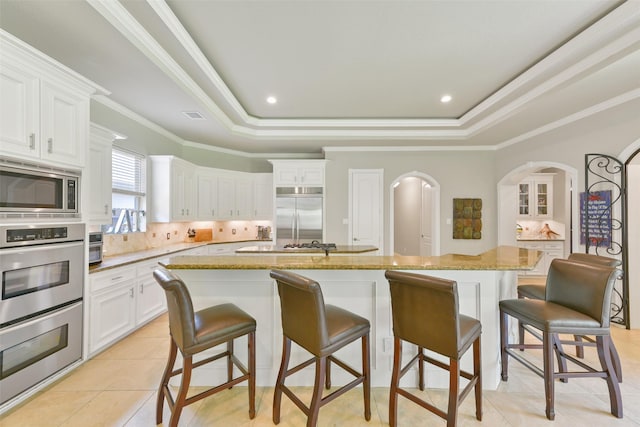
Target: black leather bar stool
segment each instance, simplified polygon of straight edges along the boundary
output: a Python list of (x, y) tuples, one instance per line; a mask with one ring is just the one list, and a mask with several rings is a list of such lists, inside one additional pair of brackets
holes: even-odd
[[(620, 272), (615, 267), (581, 263), (555, 258), (550, 266), (548, 274), (545, 300), (525, 299), (504, 300), (499, 302), (500, 313), (502, 380), (508, 381), (508, 361), (509, 355), (537, 374), (544, 378), (547, 418), (553, 420), (555, 416), (554, 405), (554, 380), (576, 377), (596, 377), (605, 379), (608, 387), (612, 415), (622, 419), (622, 403), (618, 381), (611, 357), (610, 316), (611, 297), (614, 284)], [(561, 347), (554, 348), (555, 338), (558, 334), (587, 335), (595, 336), (597, 351), (601, 366), (599, 370), (563, 352)], [(508, 344), (508, 320), (509, 316), (540, 331), (542, 338), (542, 345)], [(514, 349), (530, 349), (535, 348), (543, 350), (543, 368), (541, 369)], [(556, 373), (553, 360), (554, 352), (564, 360), (568, 360), (579, 366), (583, 370), (568, 372), (564, 366)]]
[[(618, 267), (622, 264), (621, 260), (613, 258), (591, 254), (573, 253), (569, 255), (568, 259), (575, 262), (614, 267)], [(546, 285), (534, 284), (522, 284), (517, 287), (518, 298), (525, 298), (541, 300), (545, 300)], [(555, 346), (563, 345), (561, 343), (570, 344), (574, 344), (578, 342), (576, 346), (576, 356), (580, 358), (584, 358), (584, 346), (593, 345), (594, 340), (587, 336), (574, 336), (575, 342), (560, 341), (557, 337)], [(619, 383), (622, 382), (622, 370), (618, 352), (612, 340), (610, 347), (612, 359)], [(519, 334), (519, 343), (524, 345), (524, 334), (526, 329), (523, 324), (519, 324), (518, 330)], [(529, 329), (528, 332), (541, 340), (541, 336), (534, 331)], [(592, 344), (586, 344), (582, 343), (583, 339)], [(559, 362), (563, 363), (561, 359)]]
[[(476, 419), (482, 420), (481, 340), (481, 323), (477, 320), (459, 313), (457, 286), (457, 282), (423, 275), (388, 270), (385, 274), (390, 286), (394, 340), (394, 359), (390, 392), (389, 415), (389, 422), (392, 427), (397, 426), (397, 395), (403, 396), (424, 408), (447, 420), (447, 427), (456, 426), (458, 408), (461, 402), (471, 390), (475, 390)], [(419, 389), (424, 391), (424, 361), (449, 371), (450, 382), (448, 410), (445, 412), (400, 387), (399, 383), (401, 378), (417, 360), (419, 371)], [(418, 353), (402, 368), (402, 341), (406, 341), (418, 346)], [(464, 354), (473, 344), (473, 374), (460, 370), (460, 360)], [(426, 355), (424, 349), (435, 352), (449, 358), (448, 365)], [(470, 380), (460, 393), (460, 376)]]
[[(156, 410), (156, 423), (161, 424), (165, 397), (171, 411), (170, 426), (177, 426), (183, 407), (216, 393), (230, 388), (248, 379), (249, 409), (249, 419), (255, 418), (255, 338), (256, 320), (232, 303), (221, 304), (194, 312), (191, 298), (187, 288), (183, 281), (173, 273), (163, 268), (158, 268), (153, 273), (155, 279), (164, 289), (167, 301), (171, 339), (169, 356), (158, 392)], [(187, 398), (192, 369), (225, 357), (227, 358), (227, 381), (221, 385), (211, 388), (191, 397)], [(233, 340), (244, 335), (248, 335), (248, 369), (234, 355)], [(206, 350), (224, 343), (228, 345), (226, 351), (193, 363), (193, 356)], [(180, 386), (175, 401), (168, 385), (170, 377), (182, 374)], [(183, 356), (183, 368), (173, 371), (178, 348)], [(233, 378), (233, 366), (238, 368), (243, 375)]]
[[(280, 299), (283, 334), (283, 348), (281, 364), (274, 391), (273, 422), (277, 425), (280, 421), (280, 406), (283, 393), (307, 415), (307, 427), (316, 426), (320, 408), (346, 392), (361, 384), (363, 385), (365, 419), (369, 421), (371, 417), (370, 400), (370, 375), (369, 340), (370, 324), (368, 320), (343, 309), (332, 305), (325, 305), (321, 288), (317, 282), (303, 276), (284, 271), (274, 270), (269, 274), (276, 280)], [(315, 381), (312, 399), (309, 408), (285, 385), (285, 378), (312, 364), (315, 364)], [(357, 371), (332, 355), (332, 353), (361, 338), (362, 354), (362, 373)], [(354, 376), (354, 380), (322, 398), (323, 382), (327, 389), (331, 388), (330, 368), (332, 362)], [(288, 368), (292, 340), (314, 356), (293, 368)]]

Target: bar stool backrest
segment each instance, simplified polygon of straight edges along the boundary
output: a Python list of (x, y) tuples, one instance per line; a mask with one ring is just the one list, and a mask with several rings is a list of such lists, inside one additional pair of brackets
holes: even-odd
[(164, 290), (167, 302), (170, 332), (177, 346), (182, 350), (195, 344), (195, 336), (194, 311), (191, 298), (187, 288), (183, 281), (177, 276), (165, 268), (159, 267), (153, 271), (154, 277)]
[(615, 267), (609, 266), (581, 263), (560, 259), (554, 259), (549, 269), (546, 286), (546, 301), (555, 303), (565, 306), (589, 316), (600, 322), (601, 327), (610, 327), (610, 316), (611, 296), (615, 282), (620, 272)]
[(571, 253), (568, 258), (569, 260), (591, 264), (595, 264), (607, 266), (617, 267), (621, 265), (622, 261), (618, 259), (597, 255), (593, 254), (575, 253)]
[(459, 308), (457, 282), (418, 274), (393, 271), (387, 271), (385, 275), (390, 285), (394, 335), (399, 338), (457, 360), (459, 356), (460, 343)]
[(320, 285), (315, 281), (297, 274), (280, 270), (274, 270), (269, 274), (277, 283), (281, 306), (281, 314), (283, 334), (314, 355), (320, 354), (321, 349), (329, 345), (329, 341), (324, 300)]

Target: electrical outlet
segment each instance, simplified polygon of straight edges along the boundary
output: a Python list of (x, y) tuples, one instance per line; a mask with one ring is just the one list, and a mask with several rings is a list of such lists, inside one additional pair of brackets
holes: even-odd
[(234, 229), (236, 228), (232, 229), (232, 235), (235, 235), (236, 233), (236, 229)]
[(166, 239), (169, 240), (170, 240), (170, 235), (169, 231), (166, 235)]

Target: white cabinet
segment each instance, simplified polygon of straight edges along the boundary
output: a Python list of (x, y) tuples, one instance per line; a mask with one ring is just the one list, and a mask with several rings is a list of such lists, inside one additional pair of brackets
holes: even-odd
[(130, 267), (123, 267), (90, 276), (89, 317), (89, 353), (93, 354), (131, 332), (135, 327), (135, 304), (136, 270)]
[(191, 221), (196, 219), (196, 180), (195, 165), (174, 156), (150, 156), (151, 166), (151, 222), (168, 222)]
[(219, 215), (218, 202), (218, 177), (208, 168), (199, 168), (196, 173), (197, 175), (197, 219), (202, 220), (213, 220)]
[(157, 282), (153, 276), (153, 271), (159, 266), (156, 260), (152, 261), (142, 262), (136, 264), (137, 284), (136, 307), (136, 326), (140, 326), (154, 318), (159, 314), (165, 311), (166, 307), (166, 298), (163, 288)]
[(528, 271), (521, 273), (522, 275), (535, 276), (546, 276), (552, 260), (556, 258), (564, 258), (564, 241), (522, 241), (518, 243), (518, 247), (534, 250), (537, 250), (543, 252), (543, 256), (533, 270)]
[(519, 199), (518, 204), (518, 214), (521, 218), (544, 219), (553, 218), (553, 174), (533, 174), (518, 184)]
[(110, 224), (112, 220), (112, 149), (113, 133), (105, 128), (92, 124), (91, 127), (89, 153), (87, 161), (88, 182), (85, 181), (89, 191), (85, 192), (88, 196), (88, 207), (87, 212), (89, 222), (95, 224)]
[(85, 167), (85, 148), (88, 144), (89, 130), (89, 98), (99, 88), (75, 73), (63, 71), (53, 60), (42, 55), (6, 33), (0, 34), (2, 45), (2, 53), (0, 62), (0, 138), (3, 154), (38, 160), (48, 163)]
[(273, 182), (273, 175), (268, 173), (257, 173), (253, 175), (253, 218), (260, 220), (272, 220), (274, 215), (273, 208), (274, 191)]
[(250, 174), (241, 172), (237, 173), (210, 168), (201, 168), (198, 173), (198, 213), (197, 217), (201, 220), (228, 220), (251, 219), (253, 210), (253, 182)]
[(95, 354), (138, 328), (166, 310), (166, 299), (163, 288), (153, 278), (153, 270), (158, 267), (157, 259), (140, 262), (129, 266), (121, 267), (89, 275), (89, 354)]
[(273, 165), (273, 178), (275, 187), (286, 186), (317, 186), (324, 187), (325, 160), (304, 161), (294, 160), (269, 160)]

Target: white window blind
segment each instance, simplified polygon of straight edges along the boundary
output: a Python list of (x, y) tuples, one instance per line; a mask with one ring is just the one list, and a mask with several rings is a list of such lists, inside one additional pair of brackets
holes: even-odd
[(144, 196), (146, 191), (145, 168), (145, 157), (139, 154), (118, 149), (114, 147), (112, 151), (112, 189), (115, 193)]

